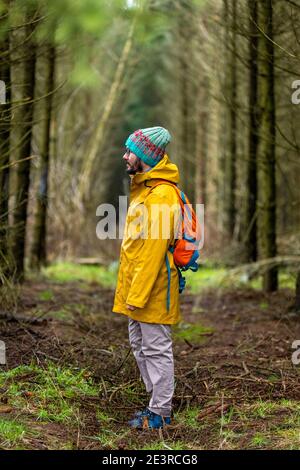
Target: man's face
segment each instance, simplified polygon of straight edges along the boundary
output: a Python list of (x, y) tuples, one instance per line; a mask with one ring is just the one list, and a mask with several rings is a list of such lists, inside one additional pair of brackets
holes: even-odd
[(137, 173), (138, 172), (143, 172), (143, 168), (141, 162), (141, 160), (132, 152), (128, 149), (124, 155), (123, 156), (124, 161), (125, 159), (126, 165), (126, 170), (128, 174), (132, 174), (133, 175)]

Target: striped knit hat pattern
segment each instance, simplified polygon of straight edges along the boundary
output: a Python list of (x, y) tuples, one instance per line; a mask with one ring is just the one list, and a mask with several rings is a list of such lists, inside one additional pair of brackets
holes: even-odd
[(136, 155), (145, 163), (151, 167), (154, 167), (163, 157), (165, 153), (165, 149), (167, 145), (171, 140), (170, 134), (168, 130), (162, 127), (154, 127), (136, 130), (135, 132), (130, 135), (126, 141), (125, 146), (129, 149)]

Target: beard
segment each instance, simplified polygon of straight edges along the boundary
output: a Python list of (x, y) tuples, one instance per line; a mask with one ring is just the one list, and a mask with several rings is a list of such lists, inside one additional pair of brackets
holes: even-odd
[(142, 164), (140, 159), (138, 158), (136, 162), (132, 165), (128, 164), (129, 166), (130, 167), (126, 169), (127, 174), (131, 175), (135, 175), (138, 172), (143, 172), (143, 169)]

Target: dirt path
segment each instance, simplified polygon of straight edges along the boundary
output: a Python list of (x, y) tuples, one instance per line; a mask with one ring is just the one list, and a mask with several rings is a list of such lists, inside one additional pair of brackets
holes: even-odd
[[(17, 314), (18, 322), (8, 316), (0, 322), (0, 338), (5, 341), (7, 350), (7, 365), (4, 369), (9, 370), (24, 364), (36, 364), (47, 374), (50, 362), (54, 375), (64, 367), (86, 369), (86, 377), (94, 383), (96, 392), (85, 389), (69, 397), (67, 389), (60, 388), (60, 375), (55, 375), (56, 390), (62, 400), (71, 407), (76, 416), (72, 420), (65, 409), (66, 418), (58, 422), (55, 417), (41, 412), (41, 378), (35, 369), (17, 376), (19, 385), (24, 380), (24, 392), (18, 392), (22, 400), (14, 395), (14, 379), (8, 378), (0, 390), (0, 416), (5, 420), (18, 419), (29, 431), (13, 446), (5, 441), (2, 447), (41, 448), (182, 448), (200, 449), (211, 448), (300, 448), (300, 409), (297, 402), (300, 398), (299, 369), (291, 363), (292, 342), (300, 337), (300, 320), (285, 316), (291, 293), (285, 290), (270, 296), (251, 290), (223, 292), (210, 291), (198, 296), (186, 295), (181, 298), (184, 324), (174, 330), (174, 352), (176, 367), (176, 391), (174, 399), (175, 420), (173, 425), (163, 434), (131, 431), (126, 424), (133, 411), (147, 403), (147, 398), (128, 344), (126, 317), (111, 313), (113, 291), (101, 288), (96, 284), (40, 282), (36, 283), (27, 282), (22, 289), (22, 303)], [(42, 403), (46, 410), (52, 403), (46, 396)]]

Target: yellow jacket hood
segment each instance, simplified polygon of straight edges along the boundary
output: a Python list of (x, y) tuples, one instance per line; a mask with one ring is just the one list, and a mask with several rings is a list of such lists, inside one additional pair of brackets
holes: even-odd
[(171, 162), (167, 154), (165, 154), (158, 164), (150, 170), (146, 172), (141, 173), (137, 173), (132, 176), (131, 183), (132, 186), (139, 184), (152, 179), (164, 179), (169, 181), (173, 183), (179, 183), (179, 173), (177, 165)]

